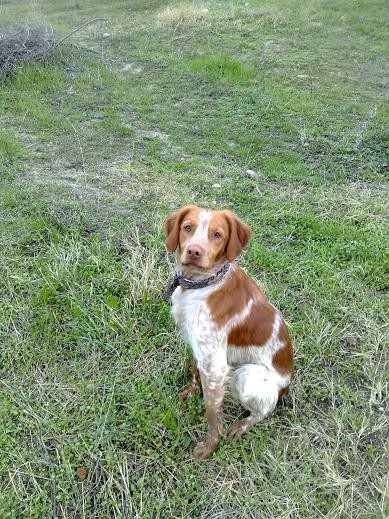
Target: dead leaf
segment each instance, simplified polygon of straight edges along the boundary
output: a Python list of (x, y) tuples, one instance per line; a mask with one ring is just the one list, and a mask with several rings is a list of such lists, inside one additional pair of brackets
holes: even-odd
[(353, 347), (357, 346), (357, 339), (353, 336), (347, 336), (345, 340), (346, 340), (346, 344)]
[(81, 482), (85, 481), (88, 475), (88, 470), (84, 467), (78, 467), (76, 473), (78, 477)]

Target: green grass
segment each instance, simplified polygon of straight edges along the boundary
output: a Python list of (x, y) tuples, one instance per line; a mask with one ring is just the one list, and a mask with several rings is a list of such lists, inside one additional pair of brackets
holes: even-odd
[(244, 67), (239, 61), (225, 54), (221, 54), (219, 55), (215, 55), (195, 57), (190, 60), (188, 64), (190, 69), (196, 72), (202, 73), (212, 79), (217, 80), (225, 79), (230, 82), (236, 83), (240, 83), (255, 76), (255, 69), (253, 68), (249, 69)]
[[(387, 231), (388, 111), (385, 90), (387, 77), (385, 20), (389, 11), (384, 1), (246, 1), (228, 2), (64, 1), (11, 2), (0, 6), (0, 17), (4, 26), (32, 20), (45, 20), (62, 36), (92, 17), (107, 18), (76, 33), (47, 62), (25, 66), (0, 84), (0, 411), (0, 516), (6, 518), (78, 517), (191, 518), (375, 518), (388, 516), (385, 400), (387, 396)], [(284, 312), (294, 338), (297, 371), (291, 394), (268, 419), (233, 444), (223, 440), (212, 461), (194, 461), (191, 450), (206, 430), (203, 399), (195, 398), (186, 409), (176, 397), (189, 380), (190, 355), (174, 329), (168, 305), (160, 299), (174, 268), (163, 247), (162, 221), (169, 212), (185, 203), (232, 209), (251, 225), (255, 236), (239, 262), (262, 284), (271, 300)], [(240, 417), (243, 411), (230, 401), (225, 410), (226, 425)], [(77, 474), (79, 467), (88, 470), (83, 482)]]
[(16, 161), (20, 161), (20, 159), (25, 158), (27, 154), (15, 135), (12, 131), (6, 131), (2, 129), (0, 131), (0, 167), (6, 167)]

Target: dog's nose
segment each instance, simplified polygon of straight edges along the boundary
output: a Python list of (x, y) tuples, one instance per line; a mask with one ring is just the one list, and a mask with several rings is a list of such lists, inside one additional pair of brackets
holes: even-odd
[(188, 248), (187, 251), (188, 256), (192, 257), (193, 258), (200, 258), (204, 253), (203, 249), (201, 247), (193, 245)]

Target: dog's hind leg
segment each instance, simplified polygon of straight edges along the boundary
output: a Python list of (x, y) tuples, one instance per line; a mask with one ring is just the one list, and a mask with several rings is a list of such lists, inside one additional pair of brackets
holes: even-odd
[(193, 396), (201, 392), (201, 383), (199, 371), (198, 371), (195, 360), (193, 359), (191, 368), (190, 370), (192, 374), (192, 379), (187, 389), (186, 389), (180, 393), (180, 399), (184, 402), (189, 402)]
[(279, 397), (289, 385), (290, 377), (284, 377), (275, 370), (267, 368), (264, 364), (247, 364), (236, 369), (232, 376), (231, 383), (231, 392), (234, 397), (241, 402), (244, 408), (251, 412), (250, 416), (234, 423), (229, 430), (227, 436), (230, 439), (242, 436), (254, 425), (268, 416), (275, 408)]

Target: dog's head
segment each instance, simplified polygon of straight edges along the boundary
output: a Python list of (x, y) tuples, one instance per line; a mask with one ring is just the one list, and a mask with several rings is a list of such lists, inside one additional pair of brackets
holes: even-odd
[(227, 210), (215, 211), (205, 209), (191, 205), (187, 205), (171, 215), (165, 223), (166, 246), (170, 253), (178, 249), (178, 260), (181, 265), (188, 268), (192, 267), (196, 270), (205, 271), (210, 270), (215, 266), (227, 261), (233, 261), (247, 245), (251, 236), (251, 229), (233, 213)]

